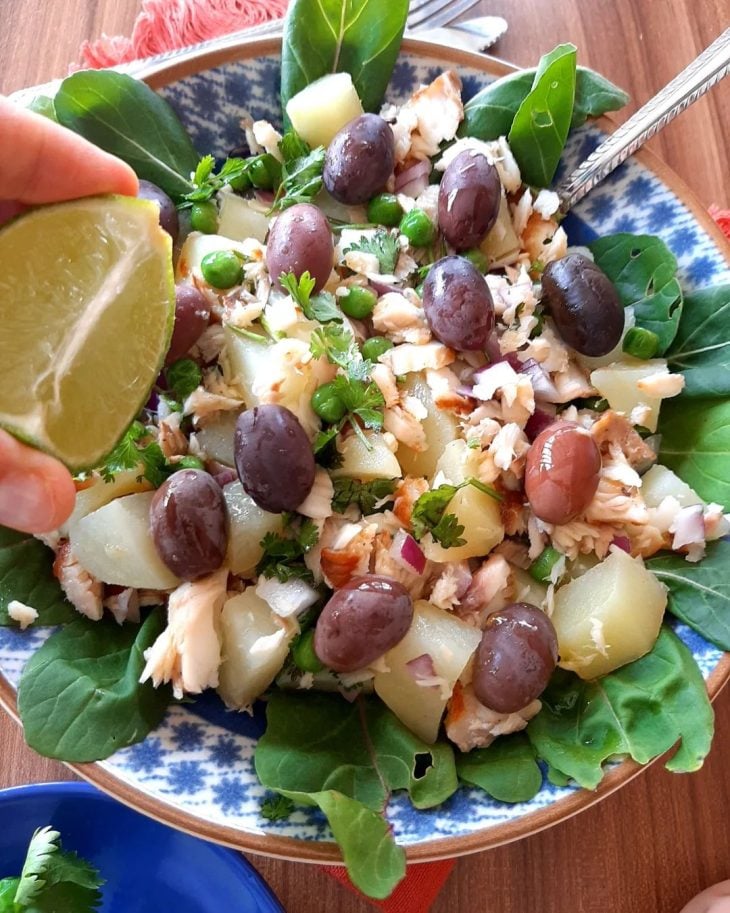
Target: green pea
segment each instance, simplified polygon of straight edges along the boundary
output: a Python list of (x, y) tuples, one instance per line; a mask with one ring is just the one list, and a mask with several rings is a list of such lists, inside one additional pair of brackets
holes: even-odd
[(326, 422), (332, 424), (337, 422), (344, 417), (347, 410), (332, 384), (328, 383), (317, 388), (314, 392), (311, 398), (311, 405), (316, 414)]
[(489, 261), (485, 254), (480, 249), (476, 248), (461, 254), (467, 259), (482, 273), (487, 273), (489, 269)]
[(415, 208), (404, 215), (400, 223), (399, 229), (402, 234), (406, 236), (411, 244), (416, 247), (424, 247), (430, 244), (434, 240), (436, 233), (435, 227), (425, 211)]
[(230, 180), (229, 185), (235, 192), (244, 192), (248, 190), (253, 186), (249, 176), (245, 171), (242, 174)]
[(403, 209), (401, 205), (394, 194), (383, 193), (372, 198), (368, 204), (367, 211), (367, 215), (368, 221), (391, 227), (397, 226), (400, 222), (403, 215)]
[(243, 276), (243, 270), (241, 262), (234, 252), (222, 250), (209, 253), (201, 260), (201, 270), (203, 277), (208, 284), (217, 289), (227, 289), (241, 283)]
[(218, 227), (218, 213), (216, 205), (211, 201), (205, 201), (192, 204), (190, 215), (190, 220), (191, 228), (195, 231), (199, 231), (208, 234), (216, 234)]
[(632, 327), (627, 332), (624, 338), (622, 347), (624, 352), (636, 358), (647, 360), (653, 358), (659, 350), (660, 346), (660, 340), (656, 333), (648, 329), (637, 327)]
[(549, 582), (554, 565), (564, 556), (554, 548), (548, 545), (541, 553), (538, 558), (533, 561), (528, 570), (529, 574), (538, 582)]
[(175, 464), (174, 464), (177, 469), (188, 469), (203, 470), (205, 469), (205, 465), (202, 460), (194, 456), (189, 455), (185, 456)]
[(314, 648), (314, 629), (310, 628), (297, 638), (293, 644), (291, 650), (292, 659), (297, 668), (304, 672), (316, 673), (324, 669), (324, 665), (320, 660), (317, 655)]
[(348, 316), (357, 319), (367, 318), (372, 313), (378, 298), (371, 289), (359, 286), (351, 286), (345, 295), (338, 296), (337, 301), (344, 313)]
[(386, 338), (381, 336), (376, 336), (368, 339), (364, 342), (361, 349), (363, 358), (375, 363), (381, 355), (393, 347), (393, 342)]
[(281, 182), (282, 174), (281, 163), (270, 154), (266, 153), (250, 160), (248, 175), (254, 187), (266, 190), (274, 190)]

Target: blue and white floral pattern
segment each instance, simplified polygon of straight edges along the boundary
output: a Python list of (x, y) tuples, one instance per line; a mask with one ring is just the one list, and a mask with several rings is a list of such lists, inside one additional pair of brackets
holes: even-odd
[[(312, 841), (332, 839), (325, 821), (319, 811), (298, 808), (289, 819), (272, 823), (260, 817), (260, 806), (267, 792), (256, 780), (253, 763), (253, 748), (265, 725), (261, 708), (252, 716), (227, 712), (215, 695), (206, 695), (194, 703), (172, 706), (161, 726), (143, 742), (118, 753), (102, 765), (109, 773), (162, 803), (208, 821), (253, 834), (269, 833)], [(682, 286), (688, 291), (730, 279), (730, 271), (722, 253), (686, 207), (661, 180), (635, 161), (628, 161), (585, 200), (568, 219), (567, 226), (571, 243), (583, 243), (598, 235), (622, 231), (658, 234), (678, 256)], [(162, 91), (186, 124), (198, 149), (222, 157), (245, 142), (239, 121), (246, 113), (278, 122), (279, 61), (274, 56), (253, 61), (233, 63), (181, 80)], [(399, 842), (412, 844), (494, 828), (563, 799), (576, 791), (575, 787), (559, 788), (546, 783), (532, 801), (510, 806), (490, 799), (481, 791), (464, 788), (438, 809), (417, 812), (403, 796), (395, 796), (387, 813)], [(13, 686), (17, 684), (24, 664), (49, 634), (42, 630), (20, 632), (0, 628), (0, 669)], [(437, 59), (420, 58), (402, 54), (393, 73), (388, 99), (403, 102), (418, 84), (433, 79), (443, 68)], [(686, 627), (677, 623), (674, 628), (693, 653), (706, 677), (712, 672), (723, 654)], [(602, 134), (595, 126), (586, 126), (571, 136), (562, 165), (563, 171), (574, 166), (596, 146)], [(493, 78), (469, 68), (461, 73), (467, 98)]]

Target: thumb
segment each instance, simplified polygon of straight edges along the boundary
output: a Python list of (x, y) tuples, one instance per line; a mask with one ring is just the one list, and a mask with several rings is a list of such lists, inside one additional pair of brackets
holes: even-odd
[(69, 516), (73, 508), (76, 491), (71, 474), (59, 461), (18, 441), (6, 432), (0, 430), (0, 524), (29, 533), (47, 532), (60, 526)]

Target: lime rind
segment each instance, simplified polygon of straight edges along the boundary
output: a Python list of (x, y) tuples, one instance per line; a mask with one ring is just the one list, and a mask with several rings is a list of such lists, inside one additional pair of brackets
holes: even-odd
[(57, 457), (75, 473), (96, 466), (112, 450), (145, 403), (164, 362), (174, 323), (175, 297), (171, 237), (159, 227), (156, 204), (130, 197), (104, 196), (43, 207), (19, 217), (0, 231), (0, 356), (5, 381), (0, 390), (0, 426), (18, 438)]

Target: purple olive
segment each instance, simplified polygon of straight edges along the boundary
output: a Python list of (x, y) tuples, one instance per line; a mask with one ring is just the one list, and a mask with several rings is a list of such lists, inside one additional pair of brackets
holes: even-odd
[(158, 186), (146, 180), (139, 180), (138, 198), (148, 200), (157, 204), (159, 208), (159, 221), (161, 226), (171, 237), (174, 243), (177, 239), (179, 231), (178, 212), (171, 198)]

